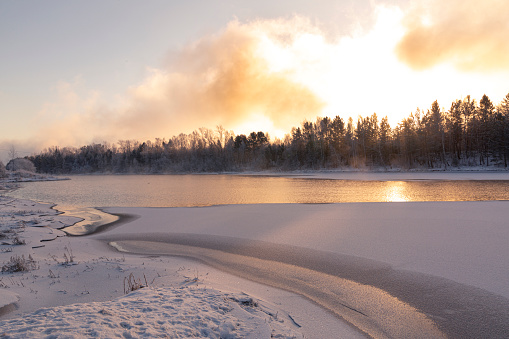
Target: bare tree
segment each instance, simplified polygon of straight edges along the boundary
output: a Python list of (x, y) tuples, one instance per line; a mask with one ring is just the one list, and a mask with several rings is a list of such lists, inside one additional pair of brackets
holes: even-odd
[(18, 153), (14, 145), (11, 145), (8, 152), (10, 160), (12, 160), (18, 158)]

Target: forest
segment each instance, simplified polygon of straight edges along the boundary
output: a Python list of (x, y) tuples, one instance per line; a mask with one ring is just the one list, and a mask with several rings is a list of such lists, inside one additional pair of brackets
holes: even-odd
[(120, 140), (115, 144), (95, 143), (78, 148), (70, 147), (52, 147), (27, 158), (34, 163), (38, 172), (55, 174), (104, 173), (174, 173), (225, 172), (251, 170), (343, 169), (349, 168), (372, 169), (444, 169), (473, 166), (507, 168), (509, 155), (509, 93), (497, 107), (485, 94), (478, 103), (469, 96), (453, 102), (448, 110), (441, 109), (437, 100), (426, 111), (418, 109), (392, 129), (386, 116), (381, 119), (376, 115), (345, 120), (340, 117), (318, 117), (315, 122), (306, 121), (291, 130), (284, 138), (271, 140), (268, 134), (260, 131), (254, 131), (248, 135), (236, 135), (220, 126), (215, 129), (201, 128), (189, 134), (180, 134), (167, 139), (158, 138), (153, 141)]

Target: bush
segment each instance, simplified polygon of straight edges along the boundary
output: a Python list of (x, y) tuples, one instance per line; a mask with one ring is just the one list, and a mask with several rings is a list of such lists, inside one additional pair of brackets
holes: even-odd
[(10, 171), (24, 171), (28, 172), (35, 173), (36, 169), (34, 164), (29, 160), (25, 158), (15, 158), (17, 159), (13, 159), (6, 165), (6, 169)]

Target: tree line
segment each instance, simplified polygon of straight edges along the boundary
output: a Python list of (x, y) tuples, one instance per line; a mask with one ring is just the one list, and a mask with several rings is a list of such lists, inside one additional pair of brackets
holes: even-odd
[(219, 172), (268, 169), (281, 170), (336, 168), (358, 168), (447, 169), (451, 167), (477, 166), (508, 167), (509, 155), (509, 93), (497, 107), (485, 94), (478, 103), (469, 96), (453, 102), (448, 110), (441, 109), (436, 100), (427, 111), (418, 109), (392, 129), (386, 117), (379, 119), (376, 114), (366, 117), (344, 119), (340, 117), (318, 117), (315, 122), (305, 121), (299, 127), (295, 127), (282, 139), (271, 140), (268, 134), (261, 132), (236, 135), (220, 126), (215, 129), (201, 128), (189, 134), (180, 134), (167, 140), (158, 138), (152, 141), (121, 140), (114, 144), (104, 143), (95, 143), (78, 148), (68, 147), (52, 147), (29, 157), (39, 172), (58, 174), (85, 173), (164, 173)]

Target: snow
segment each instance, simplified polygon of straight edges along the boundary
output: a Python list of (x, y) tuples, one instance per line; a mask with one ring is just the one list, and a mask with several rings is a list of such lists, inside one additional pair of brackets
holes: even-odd
[[(108, 208), (107, 212), (136, 214), (138, 219), (94, 237), (116, 242), (129, 251), (148, 254), (164, 253), (191, 256), (234, 274), (234, 267), (243, 265), (236, 273), (247, 277), (252, 270), (265, 277), (260, 282), (287, 288), (302, 293), (323, 306), (330, 300), (335, 300), (336, 304), (347, 301), (349, 306), (375, 319), (384, 326), (384, 332), (394, 331), (395, 337), (409, 337), (399, 334), (397, 325), (403, 319), (414, 327), (427, 328), (417, 316), (409, 323), (411, 310), (392, 317), (393, 321), (382, 319), (381, 314), (394, 314), (394, 307), (401, 311), (403, 305), (393, 306), (395, 301), (387, 300), (380, 309), (375, 300), (380, 300), (383, 290), (433, 316), (433, 320), (443, 327), (456, 322), (449, 330), (475, 323), (481, 336), (488, 334), (482, 326), (489, 323), (483, 309), (497, 310), (491, 321), (509, 334), (509, 254), (508, 201), (487, 201), (483, 202), (409, 202), (381, 203), (233, 205), (191, 208)], [(336, 274), (381, 290), (367, 291), (355, 286), (337, 290), (338, 295), (356, 296), (351, 299), (344, 297), (336, 299), (334, 295), (319, 296), (322, 291), (336, 291), (336, 286), (347, 286), (345, 281), (320, 279), (314, 283), (312, 278), (319, 276), (316, 272)], [(363, 327), (362, 320), (352, 317), (331, 304), (329, 308), (357, 326)], [(216, 256), (215, 250), (250, 257), (246, 262), (237, 263), (227, 255)], [(290, 269), (295, 265), (307, 265), (314, 273), (310, 276)], [(462, 310), (476, 309), (477, 314), (461, 314)], [(170, 247), (156, 246), (160, 242), (174, 244)], [(254, 267), (254, 258), (266, 261)], [(174, 245), (193, 246), (191, 251)], [(308, 290), (314, 284), (321, 287), (317, 290)], [(297, 278), (279, 283), (288, 276)], [(450, 332), (461, 337), (468, 333)], [(274, 280), (269, 277), (279, 274), (280, 278)], [(313, 258), (308, 264), (305, 258)]]
[(4, 321), (0, 324), (5, 332), (4, 338), (22, 338), (54, 335), (54, 337), (62, 336), (68, 337), (102, 337), (147, 338), (165, 337), (182, 338), (192, 337), (201, 338), (303, 338), (299, 332), (288, 328), (277, 311), (260, 305), (253, 299), (244, 295), (223, 293), (213, 289), (193, 287), (165, 288), (147, 288), (139, 289), (125, 296), (112, 301), (78, 304), (40, 309), (23, 317)]
[[(364, 332), (376, 337), (420, 337), (431, 333), (433, 337), (509, 337), (509, 229), (507, 225), (509, 201), (461, 202), (404, 202), (382, 203), (233, 205), (185, 208), (105, 208), (106, 213), (137, 216), (130, 219), (120, 219), (116, 224), (100, 233), (82, 237), (67, 236), (59, 228), (79, 222), (80, 218), (58, 213), (50, 204), (0, 197), (0, 265), (5, 265), (12, 256), (32, 256), (38, 268), (27, 272), (0, 273), (0, 334), (12, 337), (78, 337), (99, 335), (103, 337), (186, 336), (245, 338), (282, 337), (361, 338)], [(509, 180), (507, 172), (361, 173), (334, 173), (293, 173), (305, 177), (382, 180)], [(82, 208), (74, 214), (96, 222), (105, 215)], [(131, 276), (146, 287), (124, 294), (126, 279)], [(86, 229), (87, 219), (79, 226)]]
[[(0, 197), (0, 229), (3, 236), (0, 248), (0, 265), (5, 265), (12, 256), (33, 257), (38, 268), (25, 272), (1, 272), (0, 277), (0, 335), (15, 338), (38, 337), (91, 337), (95, 335), (102, 337), (156, 337), (160, 336), (181, 337), (193, 336), (231, 338), (297, 338), (318, 336), (327, 337), (332, 331), (340, 338), (362, 338), (362, 334), (317, 305), (295, 294), (232, 276), (190, 259), (158, 256), (142, 256), (118, 253), (103, 242), (87, 237), (70, 237), (58, 229), (75, 223), (81, 219), (60, 213), (50, 204)], [(131, 275), (137, 281), (149, 285), (125, 295), (126, 279)], [(25, 245), (15, 245), (15, 237)], [(89, 215), (80, 211), (81, 215)]]
[(0, 308), (7, 306), (16, 302), (19, 300), (19, 295), (15, 293), (5, 290), (4, 290), (0, 292)]
[(140, 233), (140, 228), (145, 233), (201, 234), (213, 236), (224, 236), (290, 245), (371, 259), (389, 264), (399, 268), (439, 276), (485, 289), (509, 298), (509, 262), (503, 259), (509, 258), (509, 230), (507, 223), (509, 212), (509, 201), (488, 201), (484, 202), (404, 202), (325, 204), (277, 204), (231, 205), (191, 208), (107, 208), (108, 212), (138, 215), (138, 219), (107, 232), (108, 237)]

